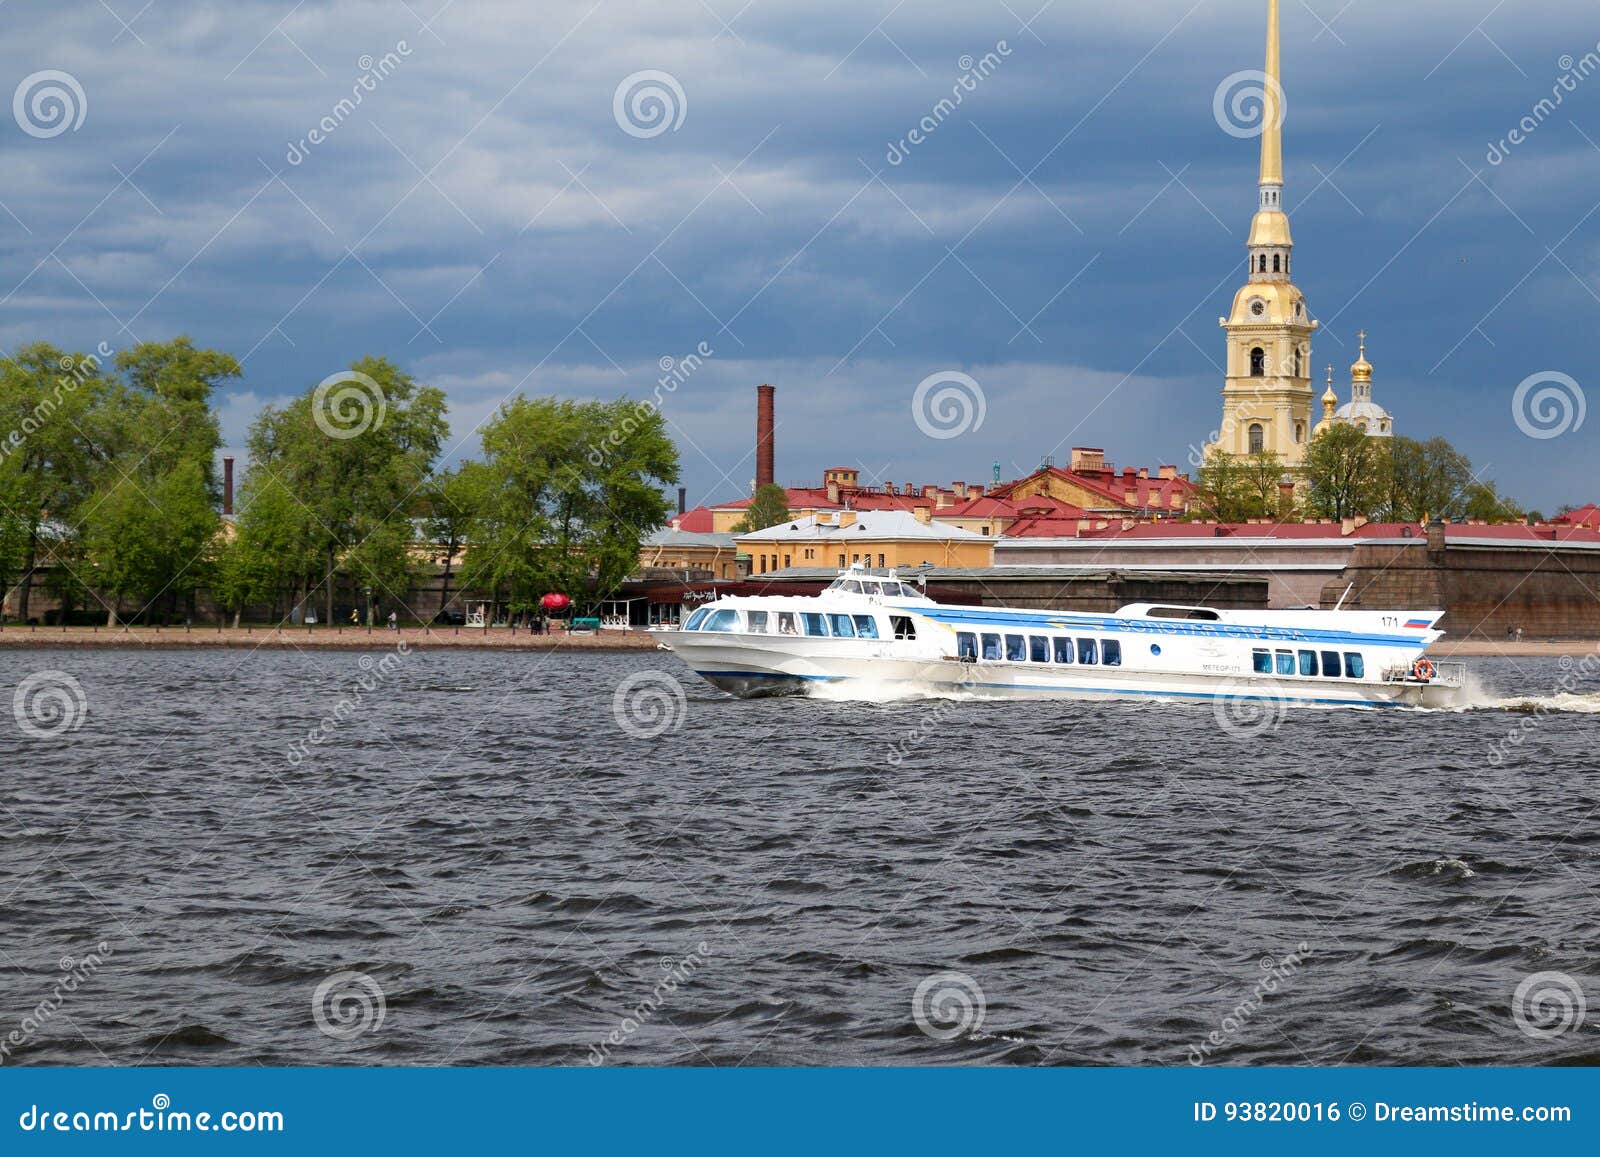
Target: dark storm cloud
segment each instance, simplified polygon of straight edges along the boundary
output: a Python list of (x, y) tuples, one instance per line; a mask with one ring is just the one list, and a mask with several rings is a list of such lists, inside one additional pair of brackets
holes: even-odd
[[(1254, 144), (1218, 129), (1212, 98), (1224, 76), (1260, 66), (1264, 4), (1239, 0), (1151, 3), (1112, 12), (1088, 3), (751, 3), (285, 3), (25, 4), (0, 6), (5, 83), (51, 68), (75, 77), (89, 105), (81, 127), (43, 138), (6, 123), (0, 238), (6, 254), (0, 346), (41, 338), (82, 347), (183, 333), (249, 357), (224, 411), (234, 441), (260, 403), (301, 389), (362, 353), (384, 353), (451, 392), (455, 430), (470, 451), (472, 430), (510, 390), (649, 396), (662, 360), (710, 343), (716, 354), (667, 401), (697, 499), (746, 487), (754, 383), (780, 384), (779, 472), (796, 482), (838, 459), (901, 482), (1011, 474), (1074, 444), (1104, 445), (1119, 462), (1183, 461), (1217, 423), (1221, 341), (1214, 321), (1230, 304), (1254, 193)], [(1595, 180), (1600, 165), (1600, 77), (1578, 81), (1549, 112), (1538, 105), (1600, 40), (1600, 17), (1579, 3), (1379, 3), (1285, 2), (1288, 192), (1298, 246), (1297, 278), (1325, 327), (1315, 352), (1345, 393), (1356, 328), (1371, 332), (1378, 393), (1405, 433), (1449, 435), (1516, 495), (1538, 505), (1592, 499), (1593, 428), (1533, 442), (1511, 422), (1511, 393), (1527, 375), (1554, 369), (1600, 390), (1600, 370), (1586, 340), (1597, 316)], [(917, 381), (945, 368), (971, 372), (987, 395), (984, 427), (954, 440), (924, 437), (908, 409)], [(632, 136), (613, 117), (618, 82), (644, 69), (669, 73), (687, 102), (679, 128)], [(951, 110), (938, 107), (987, 53), (999, 62)], [(1529, 116), (1537, 127), (1493, 165), (1488, 152)], [(925, 116), (936, 126), (889, 158)]]

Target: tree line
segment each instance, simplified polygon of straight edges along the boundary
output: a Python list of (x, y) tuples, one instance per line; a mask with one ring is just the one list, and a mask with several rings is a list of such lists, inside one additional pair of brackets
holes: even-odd
[(481, 427), (482, 457), (441, 468), (450, 435), (444, 394), (382, 358), (366, 357), (279, 405), (266, 406), (250, 427), (233, 520), (223, 519), (217, 461), (222, 445), (215, 394), (242, 371), (235, 357), (179, 338), (118, 352), (74, 353), (45, 344), (26, 345), (0, 361), (0, 591), (15, 591), (16, 617), (28, 621), (37, 589), (59, 600), (64, 616), (79, 608), (103, 612), (107, 622), (194, 620), (201, 591), (236, 621), (249, 608), (267, 607), (275, 620), (303, 607), (332, 622), (338, 605), (377, 601), (406, 613), (405, 596), (417, 574), (443, 572), (445, 603), (451, 586), (480, 592), (515, 615), (532, 612), (547, 591), (565, 591), (582, 605), (606, 597), (635, 567), (642, 538), (664, 525), (671, 508), (663, 490), (678, 481), (678, 455), (654, 403), (512, 397)]
[[(1421, 441), (1405, 437), (1373, 438), (1354, 426), (1339, 424), (1318, 433), (1311, 442), (1295, 484), (1292, 518), (1363, 519), (1387, 522), (1420, 522), (1425, 519), (1472, 520), (1511, 522), (1542, 518), (1499, 493), (1494, 483), (1479, 476), (1467, 456), (1441, 437)], [(1212, 452), (1199, 469), (1196, 480), (1199, 489), (1192, 515), (1228, 522), (1280, 517), (1280, 484), (1290, 473), (1279, 455), (1263, 452), (1241, 457)]]

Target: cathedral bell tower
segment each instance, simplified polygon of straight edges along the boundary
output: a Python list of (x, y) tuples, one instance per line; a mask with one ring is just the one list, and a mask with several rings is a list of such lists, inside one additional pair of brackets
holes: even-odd
[(1206, 448), (1238, 457), (1261, 451), (1277, 454), (1288, 469), (1303, 466), (1312, 424), (1311, 339), (1319, 324), (1310, 318), (1303, 296), (1291, 282), (1293, 245), (1288, 217), (1283, 206), (1282, 126), (1285, 113), (1280, 64), (1279, 0), (1269, 0), (1266, 57), (1263, 86), (1259, 202), (1247, 242), (1248, 280), (1235, 297), (1230, 317), (1220, 320), (1226, 335), (1226, 378), (1223, 393), (1223, 417), (1216, 441)]

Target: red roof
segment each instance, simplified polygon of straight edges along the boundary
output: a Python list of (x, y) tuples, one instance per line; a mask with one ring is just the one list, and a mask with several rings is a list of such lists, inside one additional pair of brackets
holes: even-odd
[(1006, 533), (1005, 538), (1070, 538), (1079, 536), (1079, 528), (1084, 525), (1086, 520), (1075, 518), (1036, 517), (1020, 519), (1009, 527)]
[[(1141, 522), (1124, 529), (1120, 520), (1111, 519), (1107, 527), (1095, 528), (1095, 521), (1054, 518), (1023, 519), (1011, 527), (1006, 537), (1080, 537), (1085, 539), (1166, 540), (1209, 538), (1239, 539), (1308, 540), (1336, 538), (1377, 539), (1426, 538), (1427, 530), (1418, 523), (1366, 523), (1346, 533), (1339, 522), (1242, 523), (1180, 522)], [(1445, 527), (1447, 540), (1486, 539), (1514, 542), (1591, 543), (1600, 545), (1600, 529), (1563, 525), (1488, 524), (1456, 523)]]
[[(1141, 476), (1139, 471), (1128, 468), (1119, 473), (1113, 470), (1093, 471), (1076, 471), (1051, 465), (1042, 468), (1026, 478), (1006, 484), (991, 492), (997, 496), (1006, 497), (1025, 482), (1043, 475), (1049, 475), (1081, 487), (1106, 499), (1109, 505), (1119, 508), (1157, 508), (1165, 510), (1178, 509), (1187, 504), (1187, 498), (1199, 489), (1196, 484), (1182, 477)], [(1174, 493), (1180, 497), (1180, 507), (1174, 507), (1172, 503)]]
[(1600, 505), (1590, 504), (1558, 516), (1551, 521), (1558, 523), (1595, 529), (1600, 529)]
[(711, 510), (703, 505), (701, 505), (681, 515), (675, 515), (668, 522), (673, 529), (691, 533), (711, 533), (714, 529), (714, 522)]

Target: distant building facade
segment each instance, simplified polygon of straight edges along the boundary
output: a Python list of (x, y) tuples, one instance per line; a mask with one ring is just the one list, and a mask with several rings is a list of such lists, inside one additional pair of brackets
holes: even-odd
[(737, 537), (738, 551), (749, 556), (752, 577), (792, 568), (845, 568), (858, 565), (877, 570), (925, 565), (944, 567), (989, 567), (993, 562), (994, 539), (962, 528), (933, 522), (928, 507), (913, 513), (898, 510), (821, 512)]

